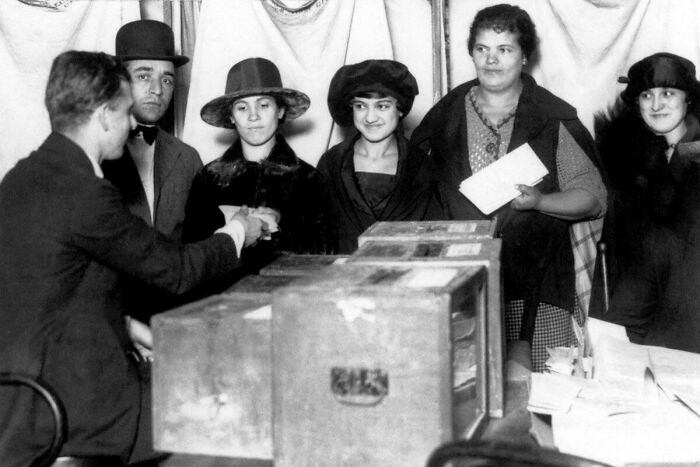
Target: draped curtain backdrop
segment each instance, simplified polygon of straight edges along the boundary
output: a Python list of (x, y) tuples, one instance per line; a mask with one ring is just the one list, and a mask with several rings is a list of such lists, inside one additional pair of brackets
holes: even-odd
[(69, 49), (114, 52), (114, 39), (117, 31), (122, 24), (139, 18), (139, 3), (134, 1), (74, 1), (61, 11), (22, 3), (16, 0), (1, 0), (0, 5), (0, 69), (2, 73), (0, 95), (0, 179), (20, 159), (25, 157), (43, 141), (51, 130), (43, 101), (46, 82), (52, 61), (59, 53)]
[[(314, 164), (327, 147), (343, 137), (331, 124), (325, 101), (329, 79), (339, 66), (369, 58), (393, 58), (405, 62), (417, 77), (421, 93), (404, 126), (409, 133), (432, 104), (432, 78), (431, 9), (429, 0), (318, 0), (306, 14), (285, 13), (278, 5), (303, 3), (289, 0), (174, 0), (160, 3), (164, 19), (176, 32), (177, 47), (194, 60), (181, 69), (175, 108), (175, 132), (199, 149), (205, 162), (219, 156), (233, 138), (233, 134), (206, 126), (198, 117), (202, 104), (224, 92), (226, 72), (238, 60), (257, 55), (273, 59), (281, 70), (284, 84), (305, 91), (313, 100), (309, 112), (299, 120), (286, 123), (285, 130), (300, 156)], [(509, 0), (530, 12), (541, 39), (537, 56), (528, 69), (539, 83), (577, 107), (581, 119), (591, 130), (594, 113), (610, 106), (622, 88), (616, 81), (637, 59), (665, 49), (700, 63), (700, 4), (693, 0)], [(0, 177), (37, 146), (50, 130), (42, 95), (52, 58), (65, 49), (113, 51), (115, 33), (122, 24), (140, 18), (138, 0), (73, 1), (62, 12), (33, 6), (14, 0), (0, 1), (0, 63), (3, 67), (3, 85), (0, 91), (2, 114), (0, 158)], [(450, 88), (476, 75), (465, 47), (470, 22), (479, 9), (498, 2), (491, 0), (445, 0), (445, 30), (448, 38), (447, 77)]]

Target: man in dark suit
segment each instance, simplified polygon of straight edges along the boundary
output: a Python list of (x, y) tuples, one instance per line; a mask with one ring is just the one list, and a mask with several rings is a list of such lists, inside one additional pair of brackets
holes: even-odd
[[(170, 27), (162, 22), (150, 20), (141, 20), (124, 24), (117, 33), (115, 42), (116, 56), (122, 60), (131, 76), (131, 89), (134, 102), (132, 111), (138, 126), (129, 133), (123, 157), (112, 161), (105, 161), (102, 166), (105, 176), (120, 190), (132, 212), (157, 229), (174, 240), (182, 241), (182, 231), (185, 218), (185, 208), (193, 179), (203, 164), (196, 150), (158, 127), (158, 123), (166, 113), (172, 101), (176, 82), (175, 69), (189, 62), (189, 57), (175, 54), (173, 33)], [(128, 285), (128, 312), (133, 317), (147, 324), (153, 314), (175, 307), (182, 300), (175, 296), (134, 282)]]
[[(123, 316), (120, 287), (126, 275), (174, 293), (184, 292), (200, 283), (228, 273), (238, 266), (240, 249), (256, 242), (265, 227), (259, 220), (245, 215), (235, 216), (209, 239), (186, 245), (173, 242), (130, 212), (117, 188), (102, 177), (100, 162), (120, 158), (130, 129), (134, 124), (128, 72), (116, 58), (102, 53), (68, 51), (55, 58), (44, 96), (53, 131), (39, 148), (9, 171), (0, 184), (0, 367), (0, 371), (19, 371), (44, 380), (56, 390), (67, 411), (68, 435), (61, 454), (65, 456), (115, 456), (124, 461), (141, 456), (140, 447), (153, 448), (148, 442), (150, 433), (138, 432), (140, 422), (151, 417), (140, 409), (142, 386), (135, 363), (128, 358), (129, 339)], [(0, 464), (4, 466), (26, 466), (50, 443), (53, 427), (46, 410), (29, 391), (18, 388), (0, 390)]]

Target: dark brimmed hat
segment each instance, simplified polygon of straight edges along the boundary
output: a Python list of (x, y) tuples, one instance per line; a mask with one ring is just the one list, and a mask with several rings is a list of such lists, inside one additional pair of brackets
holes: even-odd
[(248, 58), (233, 65), (228, 73), (225, 90), (225, 94), (212, 100), (203, 106), (200, 113), (202, 119), (207, 123), (214, 126), (226, 128), (235, 128), (230, 118), (232, 110), (232, 104), (236, 99), (256, 95), (272, 95), (282, 100), (286, 107), (285, 117), (289, 119), (294, 119), (304, 114), (309, 107), (311, 101), (307, 95), (299, 91), (283, 87), (279, 71), (274, 63), (264, 58)]
[(189, 62), (189, 57), (174, 54), (174, 36), (172, 30), (167, 24), (152, 20), (139, 20), (123, 25), (117, 33), (116, 38), (115, 55), (123, 61), (136, 60), (157, 60), (170, 61), (177, 67)]
[(645, 90), (657, 87), (663, 87), (679, 89), (685, 91), (691, 95), (691, 100), (696, 100), (700, 95), (700, 86), (696, 78), (695, 64), (685, 58), (671, 53), (662, 52), (651, 55), (637, 62), (630, 67), (627, 77), (619, 77), (618, 82), (627, 83), (627, 87), (621, 94), (622, 99), (629, 104), (633, 104), (641, 93)]
[(349, 126), (353, 124), (353, 113), (350, 104), (352, 99), (359, 94), (370, 92), (376, 92), (388, 95), (397, 99), (398, 105), (404, 116), (410, 112), (416, 95), (419, 93), (416, 80), (405, 65), (397, 61), (382, 59), (370, 59), (362, 62), (341, 67), (335, 74), (331, 81), (327, 101), (332, 118), (339, 126)]

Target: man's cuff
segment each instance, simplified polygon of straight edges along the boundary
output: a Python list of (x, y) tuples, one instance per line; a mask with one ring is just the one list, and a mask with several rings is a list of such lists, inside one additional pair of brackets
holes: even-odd
[(217, 233), (223, 233), (229, 235), (233, 240), (235, 244), (237, 254), (239, 258), (240, 258), (245, 239), (245, 229), (242, 223), (238, 220), (234, 219), (219, 229), (214, 232)]

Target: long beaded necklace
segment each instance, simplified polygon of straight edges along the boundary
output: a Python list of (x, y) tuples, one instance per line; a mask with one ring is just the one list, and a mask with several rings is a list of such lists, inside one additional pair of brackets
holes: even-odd
[(497, 159), (501, 141), (501, 136), (499, 129), (509, 122), (514, 116), (516, 112), (517, 105), (513, 107), (505, 117), (495, 124), (490, 121), (483, 112), (477, 101), (475, 89), (473, 86), (469, 93), (469, 99), (477, 115), (481, 121), (490, 131), (492, 138), (485, 146), (485, 150), (488, 155)]

